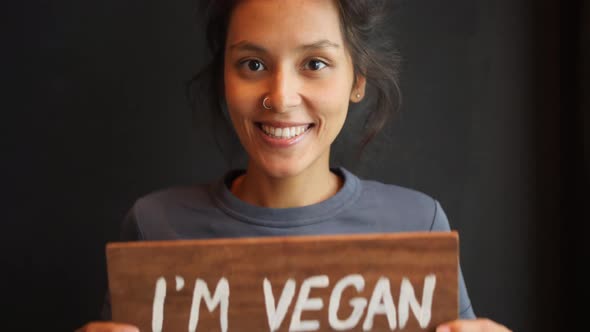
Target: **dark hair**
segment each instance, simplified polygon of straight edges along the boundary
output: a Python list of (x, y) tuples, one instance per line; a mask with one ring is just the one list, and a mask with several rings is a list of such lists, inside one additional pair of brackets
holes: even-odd
[[(373, 91), (366, 97), (375, 100), (368, 100), (375, 105), (369, 108), (365, 123), (365, 135), (361, 141), (361, 151), (378, 134), (392, 114), (396, 113), (401, 103), (401, 96), (398, 81), (400, 58), (393, 45), (392, 41), (383, 31), (386, 16), (388, 12), (385, 6), (387, 0), (335, 0), (338, 5), (343, 36), (351, 56), (354, 67), (355, 79), (359, 74), (366, 77), (368, 91)], [(204, 104), (218, 115), (223, 114), (224, 102), (224, 95), (223, 66), (225, 45), (230, 16), (233, 9), (239, 0), (200, 0), (200, 10), (205, 10), (205, 29), (207, 44), (212, 56), (211, 62), (192, 78), (187, 87), (191, 101), (195, 106), (196, 96), (200, 101), (200, 105)]]

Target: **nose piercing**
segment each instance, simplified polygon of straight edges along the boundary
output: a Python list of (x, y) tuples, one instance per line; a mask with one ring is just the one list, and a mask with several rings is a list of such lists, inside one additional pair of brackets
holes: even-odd
[(272, 109), (272, 106), (268, 104), (268, 103), (270, 99), (268, 96), (264, 98), (262, 104), (265, 109), (268, 110)]

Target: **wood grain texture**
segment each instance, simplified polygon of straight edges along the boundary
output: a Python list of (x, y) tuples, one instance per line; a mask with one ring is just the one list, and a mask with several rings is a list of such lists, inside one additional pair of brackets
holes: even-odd
[[(454, 232), (436, 233), (409, 233), (283, 237), (198, 240), (152, 241), (106, 244), (108, 274), (114, 320), (135, 324), (143, 331), (152, 331), (152, 309), (156, 280), (163, 276), (168, 284), (164, 307), (163, 331), (187, 331), (196, 278), (205, 280), (212, 295), (220, 278), (225, 277), (230, 285), (228, 331), (270, 331), (267, 320), (263, 287), (263, 278), (268, 278), (272, 284), (274, 298), (277, 303), (286, 280), (292, 277), (296, 282), (296, 293), (279, 331), (287, 331), (301, 284), (307, 278), (317, 275), (328, 275), (330, 285), (326, 288), (311, 288), (310, 298), (322, 298), (323, 308), (318, 311), (302, 311), (301, 320), (319, 320), (319, 331), (333, 331), (328, 321), (328, 306), (333, 286), (342, 278), (353, 273), (364, 276), (365, 288), (360, 292), (349, 286), (343, 291), (338, 314), (341, 320), (351, 315), (350, 299), (360, 297), (370, 300), (375, 285), (381, 276), (389, 279), (394, 302), (397, 309), (402, 278), (407, 278), (414, 287), (416, 298), (421, 303), (425, 277), (430, 274), (437, 276), (432, 305), (432, 317), (427, 328), (421, 329), (411, 310), (407, 324), (403, 329), (397, 326), (395, 331), (434, 331), (437, 324), (458, 318), (458, 234)], [(202, 302), (197, 331), (220, 331), (219, 306), (211, 313)], [(385, 314), (375, 315), (373, 331), (390, 331)], [(183, 277), (185, 284), (181, 290), (175, 291), (175, 276)], [(361, 320), (352, 331), (361, 331), (367, 309), (365, 308)]]

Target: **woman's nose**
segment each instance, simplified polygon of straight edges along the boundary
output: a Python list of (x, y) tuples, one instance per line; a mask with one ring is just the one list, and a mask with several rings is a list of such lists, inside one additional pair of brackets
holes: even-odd
[(271, 104), (271, 109), (279, 113), (287, 112), (296, 108), (301, 104), (302, 100), (300, 93), (302, 83), (297, 74), (291, 70), (285, 69), (280, 69), (273, 76), (273, 78), (270, 83), (269, 103)]

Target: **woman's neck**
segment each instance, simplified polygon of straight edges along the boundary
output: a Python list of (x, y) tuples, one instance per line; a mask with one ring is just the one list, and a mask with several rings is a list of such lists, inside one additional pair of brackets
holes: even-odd
[(284, 178), (274, 178), (263, 172), (253, 165), (249, 165), (247, 172), (233, 181), (231, 190), (237, 197), (244, 201), (253, 205), (271, 208), (285, 208), (300, 207), (315, 204), (325, 200), (333, 196), (339, 191), (343, 184), (343, 180), (338, 176), (330, 171), (328, 167), (319, 170), (309, 169), (295, 176)]

